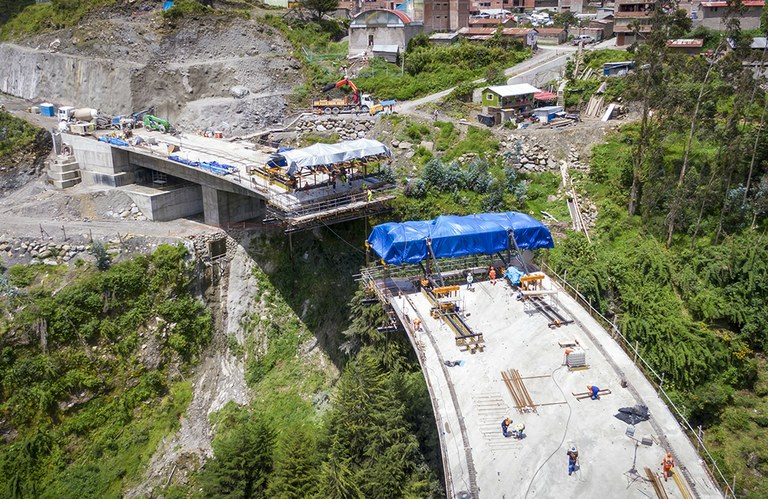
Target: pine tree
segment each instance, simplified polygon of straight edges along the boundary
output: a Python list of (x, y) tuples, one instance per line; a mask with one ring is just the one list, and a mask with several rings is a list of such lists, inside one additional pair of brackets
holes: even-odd
[(298, 429), (284, 436), (277, 445), (274, 467), (274, 471), (270, 477), (267, 496), (281, 499), (302, 499), (315, 496), (318, 490), (319, 468), (320, 463), (316, 439), (312, 433), (302, 429)]

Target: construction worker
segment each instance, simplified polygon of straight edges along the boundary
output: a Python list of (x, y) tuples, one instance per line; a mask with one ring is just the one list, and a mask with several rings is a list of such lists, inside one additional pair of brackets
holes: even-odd
[(474, 280), (473, 275), (471, 272), (467, 272), (466, 283), (467, 281), (467, 288), (468, 290), (472, 290), (473, 280)]
[(592, 385), (587, 385), (587, 390), (592, 393), (591, 394), (590, 396), (591, 400), (598, 400), (599, 398), (599, 393), (600, 389), (596, 386)]
[(663, 459), (661, 463), (664, 477), (665, 481), (667, 481), (668, 477), (672, 475), (673, 472), (672, 469), (675, 465), (674, 460), (671, 453), (669, 451)]
[(522, 439), (524, 436), (525, 425), (521, 423), (516, 425), (513, 431), (513, 436), (518, 439)]
[(508, 437), (508, 433), (507, 432), (508, 428), (512, 423), (513, 422), (511, 418), (505, 418), (501, 423), (502, 433), (504, 437)]
[(367, 190), (367, 199), (369, 203), (372, 202), (373, 198), (373, 192), (369, 187)]
[(416, 331), (421, 331), (422, 327), (422, 323), (420, 319), (417, 317), (413, 319), (413, 324), (415, 332)]
[(568, 461), (568, 471), (569, 477), (575, 471), (578, 459), (578, 452), (574, 445), (567, 451)]
[(494, 267), (492, 266), (491, 265), (489, 272), (489, 278), (492, 285), (495, 285), (496, 281), (496, 271)]

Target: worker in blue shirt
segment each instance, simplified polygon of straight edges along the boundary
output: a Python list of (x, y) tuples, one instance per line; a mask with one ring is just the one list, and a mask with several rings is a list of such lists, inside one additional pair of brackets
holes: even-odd
[(596, 386), (592, 385), (587, 385), (587, 388), (591, 393), (590, 399), (595, 400), (599, 399), (599, 393), (600, 389)]
[(507, 432), (508, 428), (512, 423), (513, 422), (511, 418), (505, 418), (501, 423), (502, 432), (504, 437), (505, 437), (509, 436)]

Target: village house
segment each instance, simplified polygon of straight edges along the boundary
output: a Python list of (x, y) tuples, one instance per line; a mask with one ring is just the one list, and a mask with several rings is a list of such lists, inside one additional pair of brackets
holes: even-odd
[(694, 27), (700, 25), (711, 29), (724, 31), (726, 29), (725, 22), (725, 17), (727, 13), (735, 18), (739, 20), (741, 29), (746, 30), (755, 29), (760, 27), (760, 18), (764, 4), (764, 0), (743, 0), (742, 5), (743, 9), (739, 12), (729, 12), (728, 2), (724, 0), (720, 1), (704, 1), (699, 3), (697, 10), (692, 10), (692, 14), (694, 21)]
[(698, 55), (701, 51), (704, 43), (704, 39), (674, 39), (666, 42), (666, 45), (671, 52), (676, 53), (681, 53), (691, 55)]
[(404, 52), (410, 39), (423, 31), (423, 24), (419, 22), (414, 22), (403, 12), (385, 9), (378, 9), (360, 13), (352, 20), (349, 30), (350, 35), (349, 46), (349, 55), (357, 55), (364, 52), (370, 55), (382, 57), (392, 62), (396, 61), (398, 54)]
[(484, 88), (481, 92), (481, 101), (483, 108), (483, 114), (493, 116), (496, 124), (502, 123), (511, 119), (518, 115), (529, 112), (535, 104), (534, 95), (541, 91), (529, 84), (516, 84), (512, 85), (492, 86)]
[(560, 44), (564, 43), (567, 39), (567, 32), (562, 28), (536, 28), (538, 35), (538, 42), (544, 44)]

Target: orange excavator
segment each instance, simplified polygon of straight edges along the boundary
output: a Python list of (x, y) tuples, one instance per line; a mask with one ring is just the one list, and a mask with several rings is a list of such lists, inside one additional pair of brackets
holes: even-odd
[(331, 97), (312, 99), (312, 111), (319, 114), (335, 114), (353, 112), (357, 112), (368, 113), (371, 107), (375, 104), (370, 95), (366, 94), (361, 94), (359, 90), (351, 80), (346, 78), (338, 82), (327, 85), (321, 89), (324, 93), (336, 88), (348, 85), (352, 90), (352, 95), (339, 98), (331, 98)]

